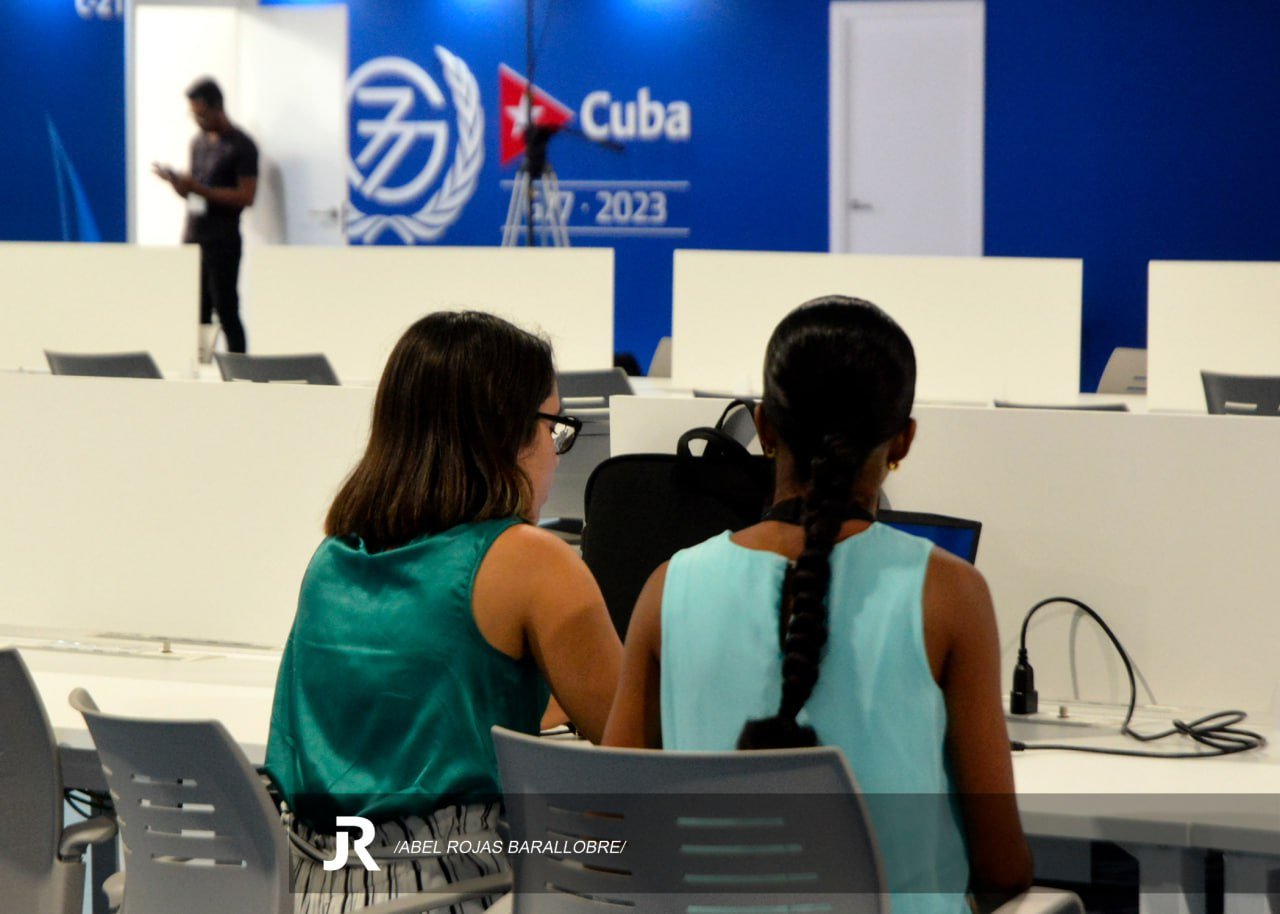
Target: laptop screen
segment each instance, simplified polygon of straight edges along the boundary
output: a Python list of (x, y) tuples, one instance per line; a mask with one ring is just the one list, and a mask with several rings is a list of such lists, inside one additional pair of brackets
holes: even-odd
[(982, 524), (977, 521), (935, 514), (890, 510), (882, 510), (877, 513), (877, 520), (902, 531), (929, 539), (936, 545), (971, 563), (975, 563), (979, 538)]

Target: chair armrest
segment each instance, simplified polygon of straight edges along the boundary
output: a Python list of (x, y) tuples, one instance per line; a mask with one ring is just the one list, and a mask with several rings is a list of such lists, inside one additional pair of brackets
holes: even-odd
[(509, 871), (450, 884), (446, 892), (423, 892), (369, 905), (361, 909), (368, 914), (417, 914), (457, 904), (470, 899), (509, 892), (512, 885), (512, 875)]
[(996, 907), (991, 914), (1085, 914), (1081, 899), (1073, 892), (1037, 886), (1031, 888)]
[(107, 898), (109, 911), (117, 912), (121, 907), (126, 886), (125, 872), (116, 871), (103, 882), (102, 889)]
[(58, 853), (60, 860), (69, 861), (79, 860), (89, 845), (101, 843), (115, 837), (117, 830), (116, 821), (107, 817), (95, 817), (63, 828)]

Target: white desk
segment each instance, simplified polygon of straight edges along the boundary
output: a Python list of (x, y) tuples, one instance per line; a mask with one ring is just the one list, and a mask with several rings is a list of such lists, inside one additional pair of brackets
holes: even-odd
[[(1280, 760), (1275, 749), (1267, 749), (1229, 758), (1186, 761), (1142, 760), (1059, 752), (1019, 752), (1014, 758), (1019, 804), (1027, 834), (1042, 845), (1108, 840), (1122, 845), (1139, 859), (1143, 914), (1200, 914), (1203, 910), (1203, 861), (1206, 848), (1227, 851), (1231, 914), (1264, 914), (1262, 890), (1280, 869)], [(194, 659), (166, 659), (161, 656), (111, 656), (23, 648), (23, 653), (63, 747), (64, 779), (69, 786), (100, 790), (105, 787), (81, 718), (67, 704), (66, 697), (74, 687), (86, 687), (105, 712), (141, 716), (220, 719), (256, 764), (263, 760), (279, 656), (269, 652), (251, 652), (216, 658), (199, 648)], [(1102, 742), (1118, 745), (1133, 745), (1117, 737)]]
[(0, 367), (5, 369), (46, 370), (45, 350), (83, 352), (149, 351), (163, 372), (189, 375), (196, 362), (199, 283), (198, 251), (195, 245), (152, 247), (125, 244), (0, 242), (0, 249)]
[[(1263, 914), (1267, 909), (1268, 880), (1280, 876), (1280, 759), (1274, 746), (1234, 756), (1199, 760), (1137, 759), (1070, 752), (1036, 751), (1015, 754), (1015, 775), (1024, 827), (1031, 838), (1049, 839), (1050, 848), (1063, 841), (1114, 841), (1138, 859), (1142, 911), (1147, 914), (1200, 914), (1205, 908), (1203, 876), (1206, 851), (1223, 851), (1226, 867), (1224, 890), (1228, 912)], [(1138, 744), (1119, 736), (1087, 743), (1132, 749)], [(1180, 741), (1167, 741), (1169, 745), (1147, 746), (1158, 751), (1170, 751)]]
[(10, 639), (0, 632), (0, 644), (17, 640), (62, 748), (65, 784), (83, 789), (106, 790), (97, 759), (82, 718), (67, 702), (70, 692), (78, 686), (87, 689), (104, 712), (156, 718), (220, 719), (254, 763), (264, 760), (279, 652), (243, 652), (232, 656), (215, 656), (203, 648), (187, 654), (181, 645), (174, 645), (180, 653), (162, 655), (157, 651), (149, 656), (110, 656), (76, 651), (33, 649), (21, 645), (26, 639)]
[(1082, 262), (1077, 260), (681, 250), (674, 254), (672, 378), (687, 387), (711, 390), (749, 390), (759, 386), (767, 339), (782, 316), (807, 299), (833, 293), (856, 295), (875, 302), (897, 320), (912, 339), (919, 365), (917, 388), (919, 397), (951, 401), (986, 401), (993, 397), (1039, 401), (1073, 397), (1079, 388)]
[(1206, 412), (1206, 403), (1199, 371), (1203, 370), (1237, 374), (1280, 375), (1280, 355), (1274, 343), (1280, 334), (1280, 263), (1234, 262), (1153, 261), (1149, 264), (1148, 297), (1148, 391), (1154, 409)]
[(394, 344), (411, 324), (431, 311), (471, 308), (498, 314), (527, 329), (545, 333), (553, 344), (559, 370), (587, 370), (607, 368), (613, 359), (613, 250), (602, 248), (399, 247), (381, 246), (322, 247), (294, 246), (260, 246), (247, 262), (242, 287), (254, 313), (249, 332), (258, 352), (324, 351), (344, 383), (377, 379)]
[(0, 424), (12, 432), (0, 452), (0, 568), (5, 591), (0, 624), (39, 624), (71, 630), (158, 633), (282, 646), (292, 620), (302, 573), (323, 535), (323, 519), (331, 498), (364, 449), (373, 399), (373, 389), (292, 385), (157, 382), (130, 379), (0, 375)]

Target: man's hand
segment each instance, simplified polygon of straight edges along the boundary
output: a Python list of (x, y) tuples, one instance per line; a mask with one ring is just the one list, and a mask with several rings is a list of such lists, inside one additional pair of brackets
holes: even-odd
[(177, 172), (169, 166), (159, 163), (152, 163), (152, 172), (163, 180), (170, 184), (178, 195), (185, 197), (190, 191), (194, 183), (189, 176)]

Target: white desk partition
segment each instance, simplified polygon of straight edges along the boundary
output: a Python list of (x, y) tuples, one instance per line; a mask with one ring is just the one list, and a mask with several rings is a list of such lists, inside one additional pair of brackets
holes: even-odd
[(1194, 262), (1152, 261), (1149, 265), (1148, 300), (1148, 398), (1151, 409), (1206, 412), (1206, 402), (1200, 375), (1201, 370), (1238, 374), (1280, 375), (1280, 263), (1248, 262)]
[(854, 295), (877, 303), (902, 325), (913, 341), (919, 366), (917, 396), (921, 401), (986, 403), (995, 398), (1036, 402), (1073, 402), (1079, 391), (1082, 263), (1078, 260), (880, 256), (842, 254), (679, 251), (675, 253), (673, 319), (673, 381), (686, 387), (737, 392), (759, 391), (766, 341), (778, 321), (795, 306), (811, 298), (832, 293)]
[(558, 249), (435, 247), (266, 247), (257, 248), (246, 265), (245, 292), (252, 302), (251, 344), (258, 353), (325, 352), (343, 382), (376, 381), (394, 344), (411, 323), (431, 311), (471, 308), (496, 313), (527, 329), (544, 331), (554, 344), (559, 370), (584, 370), (610, 367), (613, 359), (613, 249), (593, 248)]
[(731, 400), (722, 398), (650, 396), (615, 396), (610, 398), (611, 456), (638, 453), (675, 453), (679, 437), (689, 429), (706, 426), (714, 426)]
[(301, 575), (322, 534), (322, 521), (333, 494), (362, 451), (368, 434), (372, 389), (62, 377), (0, 374), (0, 424), (11, 432), (0, 454), (0, 576), (3, 585), (0, 625), (37, 625), (89, 632), (123, 632), (282, 646), (294, 614)]
[(147, 350), (166, 373), (191, 375), (195, 368), (199, 306), (199, 260), (196, 246), (145, 247), (122, 244), (56, 243), (1, 243), (0, 248), (0, 369), (48, 371), (44, 350), (94, 353)]
[[(1275, 424), (1245, 417), (917, 406), (918, 433), (911, 453), (885, 486), (894, 509), (934, 512), (976, 519), (983, 523), (977, 562), (993, 591), (1004, 649), (1005, 689), (1016, 657), (1017, 637), (1025, 611), (1042, 598), (1063, 594), (1081, 599), (1109, 620), (1160, 704), (1267, 711), (1280, 685), (1280, 669), (1275, 660), (1280, 638), (1280, 612), (1276, 612), (1275, 544), (1280, 541), (1280, 490), (1272, 483), (1280, 452)], [(1066, 608), (1040, 611), (1033, 623), (1029, 642), (1042, 702), (1073, 695), (1069, 658), (1074, 637), (1080, 697), (1104, 701), (1127, 701), (1127, 681), (1104, 636), (1087, 621), (1074, 625)], [(690, 427), (713, 423), (726, 401), (614, 397), (611, 403), (613, 453), (673, 452), (678, 436)]]
[[(1014, 663), (1019, 628), (1026, 610), (1041, 598), (1065, 594), (1083, 600), (1107, 619), (1161, 704), (1264, 711), (1271, 705), (1280, 674), (1275, 658), (1280, 638), (1280, 613), (1276, 613), (1275, 544), (1280, 541), (1280, 491), (1274, 484), (1275, 467), (1280, 464), (1280, 440), (1269, 423), (1246, 417), (920, 407), (915, 410), (918, 432), (913, 451), (885, 486), (894, 508), (939, 512), (983, 521), (977, 564), (986, 576), (996, 602), (1007, 674)], [(1076, 628), (1066, 607), (1037, 614), (1028, 640), (1042, 702), (1073, 693), (1068, 664), (1073, 637), (1078, 637), (1079, 690), (1083, 698), (1127, 700), (1127, 680), (1108, 643), (1087, 619)]]

